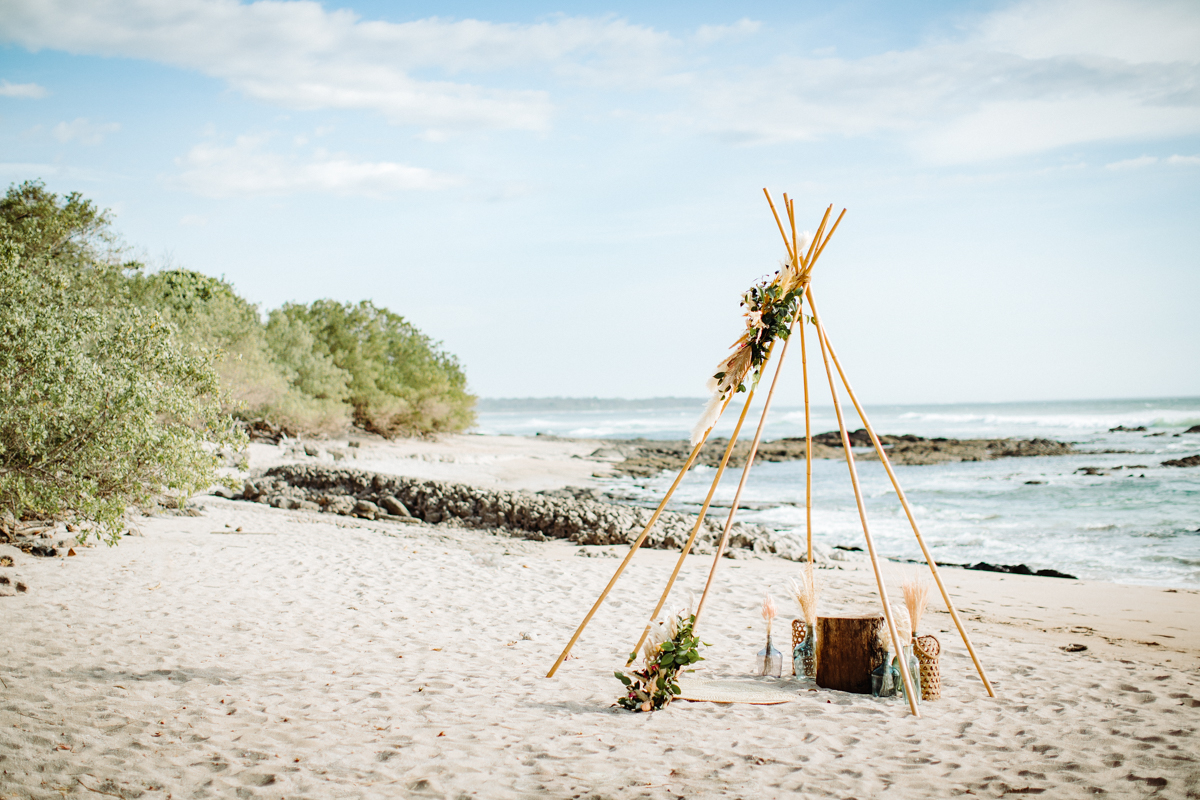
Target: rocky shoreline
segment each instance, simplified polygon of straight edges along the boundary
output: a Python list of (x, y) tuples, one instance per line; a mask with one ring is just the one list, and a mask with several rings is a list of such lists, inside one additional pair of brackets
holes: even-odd
[[(603, 501), (591, 490), (571, 487), (542, 493), (484, 489), (464, 484), (385, 475), (357, 469), (307, 465), (287, 465), (271, 468), (247, 480), (239, 494), (220, 487), (213, 492), (228, 499), (260, 503), (283, 509), (317, 511), (365, 519), (414, 524), (437, 524), (488, 530), (496, 534), (535, 541), (564, 540), (579, 545), (628, 545), (640, 534), (652, 515), (652, 509)], [(807, 560), (807, 545), (800, 535), (735, 521), (725, 556), (744, 559), (754, 554), (773, 555), (798, 562)], [(679, 550), (698, 519), (692, 514), (664, 511), (643, 546), (650, 549)], [(856, 546), (831, 546), (814, 544), (814, 563), (825, 568), (839, 568), (838, 562), (865, 561), (866, 555)], [(1024, 565), (979, 564), (943, 564), (965, 569), (1062, 578), (1076, 577), (1056, 570), (1032, 570)], [(705, 519), (692, 551), (698, 554), (713, 554), (722, 530), (722, 521), (716, 517)], [(580, 552), (587, 555), (617, 555), (616, 551)]]
[[(536, 541), (559, 539), (582, 545), (621, 545), (631, 543), (641, 532), (653, 513), (650, 509), (604, 502), (562, 490), (539, 494), (521, 491), (484, 489), (464, 484), (393, 476), (353, 469), (307, 465), (282, 465), (246, 480), (243, 490), (236, 494), (220, 487), (213, 492), (226, 498), (267, 504), (277, 508), (318, 511), (373, 520), (454, 525), (482, 529)], [(806, 558), (806, 549), (795, 535), (777, 533), (757, 525), (734, 523), (728, 546), (734, 550), (774, 554), (795, 560)], [(679, 549), (686, 542), (697, 516), (665, 510), (643, 546), (654, 549)], [(718, 519), (705, 519), (693, 549), (700, 554), (713, 552), (723, 527)], [(822, 559), (830, 557), (829, 548), (823, 548)]]
[[(980, 461), (1011, 457), (1056, 456), (1076, 453), (1072, 444), (1046, 439), (970, 439), (928, 438), (911, 435), (881, 435), (880, 439), (892, 464), (925, 465), (948, 462)], [(692, 448), (685, 440), (608, 440), (592, 454), (595, 458), (611, 461), (613, 474), (649, 478), (663, 470), (678, 471), (686, 461)], [(760, 443), (755, 462), (778, 462), (800, 460), (806, 457), (806, 443), (804, 437), (792, 437)], [(844, 454), (839, 431), (831, 431), (813, 436), (813, 457), (821, 459), (843, 459)], [(728, 444), (728, 438), (718, 437), (709, 440), (698, 455), (697, 463), (713, 467), (718, 466)], [(869, 448), (855, 453), (856, 460), (878, 460), (865, 428), (848, 434), (853, 448)], [(750, 441), (744, 437), (734, 446), (729, 465), (736, 468), (743, 465), (749, 453)]]

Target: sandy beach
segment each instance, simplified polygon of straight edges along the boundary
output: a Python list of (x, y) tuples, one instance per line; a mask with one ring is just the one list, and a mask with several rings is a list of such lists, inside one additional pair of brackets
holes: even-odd
[[(1, 545), (16, 563), (0, 572), (29, 589), (1, 598), (0, 798), (118, 797), (125, 798), (455, 798), (932, 797), (1040, 795), (1048, 797), (1192, 797), (1200, 795), (1200, 592), (948, 569), (944, 573), (999, 696), (988, 698), (939, 599), (921, 628), (943, 642), (943, 697), (912, 718), (903, 701), (826, 691), (788, 676), (771, 682), (798, 695), (794, 702), (767, 706), (678, 701), (662, 712), (638, 715), (612, 707), (621, 686), (612, 675), (635, 640), (675, 558), (670, 551), (642, 551), (554, 679), (543, 676), (619, 562), (604, 556), (624, 549), (529, 541), (457, 524), (358, 519), (205, 496), (194, 503), (199, 516), (148, 516), (116, 547), (77, 547), (73, 557), (35, 558)], [(518, 437), (455, 436), (434, 441), (323, 443), (309, 461), (494, 488), (538, 490), (587, 485), (611, 466), (586, 443)], [(709, 646), (699, 678), (745, 679), (765, 636), (757, 605), (767, 587), (779, 597), (785, 620), (799, 614), (785, 587), (801, 566), (772, 555), (725, 561), (699, 631)], [(869, 565), (848, 561), (820, 572), (823, 614), (871, 608), (876, 593)], [(690, 556), (675, 596), (681, 604), (703, 587), (711, 557)], [(264, 468), (296, 459), (284, 446), (252, 445), (250, 466)], [(913, 566), (887, 563), (886, 576), (894, 597)]]

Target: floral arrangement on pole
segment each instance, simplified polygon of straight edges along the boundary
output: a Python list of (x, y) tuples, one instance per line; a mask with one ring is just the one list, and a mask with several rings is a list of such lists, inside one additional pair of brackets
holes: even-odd
[[(732, 347), (734, 353), (722, 361), (706, 386), (712, 396), (701, 418), (692, 431), (690, 443), (694, 446), (715, 423), (725, 402), (732, 393), (745, 392), (747, 376), (752, 372), (751, 386), (757, 385), (772, 344), (777, 338), (788, 339), (791, 324), (810, 276), (810, 269), (801, 269), (797, 263), (784, 263), (776, 274), (758, 282), (742, 295), (741, 306), (745, 308), (746, 329)], [(807, 249), (811, 240), (806, 232), (800, 239), (798, 251)]]
[[(704, 659), (699, 654), (700, 641), (693, 633), (695, 614), (688, 608), (671, 615), (665, 621), (655, 620), (642, 650), (642, 664), (639, 668), (613, 673), (626, 687), (625, 693), (616, 703), (627, 710), (646, 712), (665, 708), (681, 691), (677, 681), (679, 672)], [(637, 658), (634, 652), (630, 660)]]

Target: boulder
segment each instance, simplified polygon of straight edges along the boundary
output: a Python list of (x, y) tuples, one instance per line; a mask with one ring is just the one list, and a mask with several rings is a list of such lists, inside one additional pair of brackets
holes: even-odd
[(407, 507), (400, 501), (396, 498), (391, 496), (384, 496), (379, 499), (379, 506), (386, 510), (388, 514), (400, 517), (408, 517), (412, 516)]
[(344, 496), (338, 496), (331, 499), (324, 507), (326, 512), (344, 515), (349, 515), (353, 513), (356, 503), (354, 497)]
[(1173, 459), (1162, 462), (1162, 466), (1173, 467), (1195, 467), (1200, 466), (1200, 454), (1177, 459)]
[(383, 513), (381, 508), (374, 503), (366, 500), (358, 500), (353, 507), (353, 515), (363, 518), (374, 520)]

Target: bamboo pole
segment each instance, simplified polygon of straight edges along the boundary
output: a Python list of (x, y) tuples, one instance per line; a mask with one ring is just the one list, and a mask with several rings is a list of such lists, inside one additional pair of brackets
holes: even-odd
[(805, 418), (806, 460), (806, 524), (807, 558), (810, 569), (813, 565), (812, 526), (812, 445), (811, 420), (805, 329), (803, 318), (800, 327)]
[[(989, 695), (995, 697), (994, 691), (940, 575), (936, 562), (932, 556), (920, 531), (910, 506), (881, 443), (859, 402), (846, 376), (836, 353), (829, 342), (826, 334), (825, 341), (832, 359), (850, 398), (870, 436), (875, 449), (888, 475), (911, 525), (915, 536), (950, 614), (976, 667), (978, 673)], [(815, 318), (817, 313), (810, 289), (807, 294)]]
[(816, 328), (836, 414), (861, 522), (877, 584), (887, 626), (900, 666), (900, 673), (912, 715), (920, 717), (912, 681), (892, 613), (878, 558), (870, 532), (849, 438), (838, 399), (823, 330), (814, 309), (814, 324)]
[(763, 189), (780, 232), (784, 240), (785, 247), (788, 252), (789, 259), (793, 261), (796, 257), (790, 245), (782, 223), (776, 209), (775, 205), (768, 189), (764, 187)]
[[(822, 242), (820, 248), (812, 258), (814, 260), (820, 256), (824, 249), (828, 241), (836, 230), (840, 223), (846, 212), (846, 208), (842, 210), (829, 233)], [(816, 237), (814, 237), (814, 242), (816, 241)]]
[(739, 501), (752, 467), (768, 415), (772, 400), (787, 352), (790, 341), (790, 333), (801, 313), (801, 309), (799, 305), (789, 326), (789, 336), (785, 338), (783, 348), (762, 411), (759, 423), (731, 506), (705, 587), (694, 615), (693, 630), (697, 626), (708, 595), (715, 579), (715, 575), (725, 548), (738, 507)]
[[(707, 582), (696, 613), (696, 622), (699, 618), (699, 612), (703, 607), (712, 584), (737, 510), (737, 505), (755, 455), (774, 389), (780, 373), (777, 367), (755, 438), (754, 443), (735, 497)], [(821, 237), (832, 209), (832, 203), (827, 209), (809, 247), (808, 258), (806, 265), (805, 273), (809, 275), (817, 259), (847, 211), (843, 209), (835, 224), (823, 241)], [(788, 245), (787, 237), (768, 191), (763, 188), (790, 256), (797, 260), (798, 256)], [(802, 301), (789, 327), (789, 335), (785, 341), (784, 350), (781, 354), (780, 366), (786, 352), (791, 330), (802, 315)], [(809, 560), (811, 565), (812, 558), (810, 533), (809, 552)], [(785, 202), (789, 202), (789, 211), (792, 207), (785, 194)], [(820, 241), (821, 245), (820, 250), (814, 250)]]
[(788, 213), (791, 231), (792, 249), (794, 255), (793, 262), (794, 269), (798, 272), (801, 265), (797, 262), (799, 255), (799, 250), (796, 227), (796, 220), (794, 203), (794, 199), (789, 199), (785, 192), (784, 196), (788, 206)]
[[(620, 577), (660, 516), (667, 503), (698, 456), (712, 430), (712, 427), (704, 435), (701, 440), (693, 449), (687, 460), (640, 535), (631, 545), (629, 551), (602, 592), (569, 641), (547, 674), (547, 678), (553, 677), (559, 667), (565, 660), (576, 642)], [(729, 405), (727, 399), (721, 413)]]
[(632, 663), (649, 633), (654, 621), (662, 611), (680, 571), (706, 519), (707, 513), (738, 438), (754, 395), (754, 388), (748, 394), (741, 413), (708, 492), (689, 537), (682, 550), (676, 564), (643, 632), (632, 650), (626, 666)]
[[(807, 259), (803, 263), (805, 275), (810, 274), (812, 268), (815, 264), (816, 252), (815, 248), (820, 243), (832, 209), (832, 204), (827, 208), (810, 244)], [(831, 236), (833, 231), (829, 231)]]
[[(806, 444), (806, 530), (807, 560), (811, 570), (813, 564), (812, 531), (812, 453), (811, 417), (807, 363), (807, 351), (802, 309), (800, 326), (802, 367), (805, 414)], [(812, 263), (814, 251), (818, 243), (832, 207), (831, 205), (827, 210), (817, 231), (810, 244), (804, 264)], [(839, 217), (838, 222), (845, 213), (845, 208)], [(835, 231), (831, 230), (830, 235)]]

